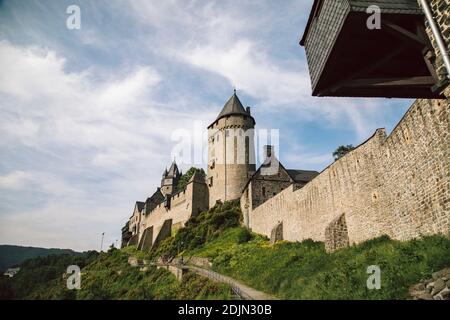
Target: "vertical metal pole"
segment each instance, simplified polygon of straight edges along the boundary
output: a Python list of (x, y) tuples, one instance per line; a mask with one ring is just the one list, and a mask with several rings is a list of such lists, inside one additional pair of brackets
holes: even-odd
[(105, 231), (104, 233), (103, 231), (101, 241), (101, 245), (100, 252), (102, 252), (103, 243)]
[(443, 58), (447, 73), (447, 78), (450, 78), (450, 59), (441, 33), (435, 21), (434, 21), (432, 13), (429, 5), (427, 1), (425, 0), (419, 0), (432, 31), (433, 34), (436, 40), (439, 50)]

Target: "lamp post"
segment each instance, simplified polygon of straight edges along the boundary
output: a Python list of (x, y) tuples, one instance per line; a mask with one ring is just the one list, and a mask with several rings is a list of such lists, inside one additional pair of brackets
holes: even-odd
[(103, 243), (104, 239), (105, 232), (102, 233), (101, 243), (100, 252), (102, 252)]

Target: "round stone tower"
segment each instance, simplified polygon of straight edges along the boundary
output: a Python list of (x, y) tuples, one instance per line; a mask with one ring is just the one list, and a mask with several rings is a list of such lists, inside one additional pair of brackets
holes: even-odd
[(210, 199), (209, 204), (212, 208), (218, 200), (223, 202), (240, 198), (243, 189), (249, 178), (256, 170), (255, 158), (254, 135), (254, 131), (255, 121), (250, 112), (250, 108), (244, 109), (240, 101), (235, 92), (225, 105), (214, 122), (208, 126), (208, 177), (209, 195)]

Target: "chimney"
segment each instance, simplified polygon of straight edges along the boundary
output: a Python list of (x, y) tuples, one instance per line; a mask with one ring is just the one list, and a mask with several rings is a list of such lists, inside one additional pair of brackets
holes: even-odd
[(274, 151), (274, 147), (271, 145), (266, 145), (263, 147), (264, 149), (265, 158), (268, 159), (272, 158), (273, 153)]
[(246, 111), (249, 116), (250, 114), (251, 116), (251, 109), (248, 105), (246, 108)]

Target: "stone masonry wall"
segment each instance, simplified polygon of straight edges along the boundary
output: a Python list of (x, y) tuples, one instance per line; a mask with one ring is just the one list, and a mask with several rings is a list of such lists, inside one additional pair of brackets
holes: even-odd
[(167, 220), (171, 220), (170, 228), (175, 225), (176, 225), (182, 228), (190, 217), (208, 209), (208, 195), (206, 183), (199, 183), (191, 180), (188, 184), (185, 190), (171, 196), (171, 200), (170, 209), (165, 207), (164, 203), (159, 204), (150, 214), (142, 217), (141, 221), (139, 239), (141, 239), (146, 229), (152, 227), (153, 227), (151, 246), (157, 238), (164, 224)]
[(303, 240), (309, 238), (319, 241), (325, 241), (325, 231), (336, 219), (345, 214), (349, 245), (386, 234), (395, 239), (406, 240), (423, 235), (439, 233), (450, 235), (450, 129), (450, 99), (445, 100), (417, 100), (411, 107), (391, 134), (387, 137), (384, 129), (378, 129), (373, 136), (353, 151), (331, 165), (303, 188), (296, 190), (292, 185), (271, 199), (252, 210), (251, 195), (247, 198), (244, 192), (241, 201), (246, 218), (246, 224), (255, 232), (269, 236), (272, 230), (279, 222), (283, 222), (283, 239), (290, 241)]

